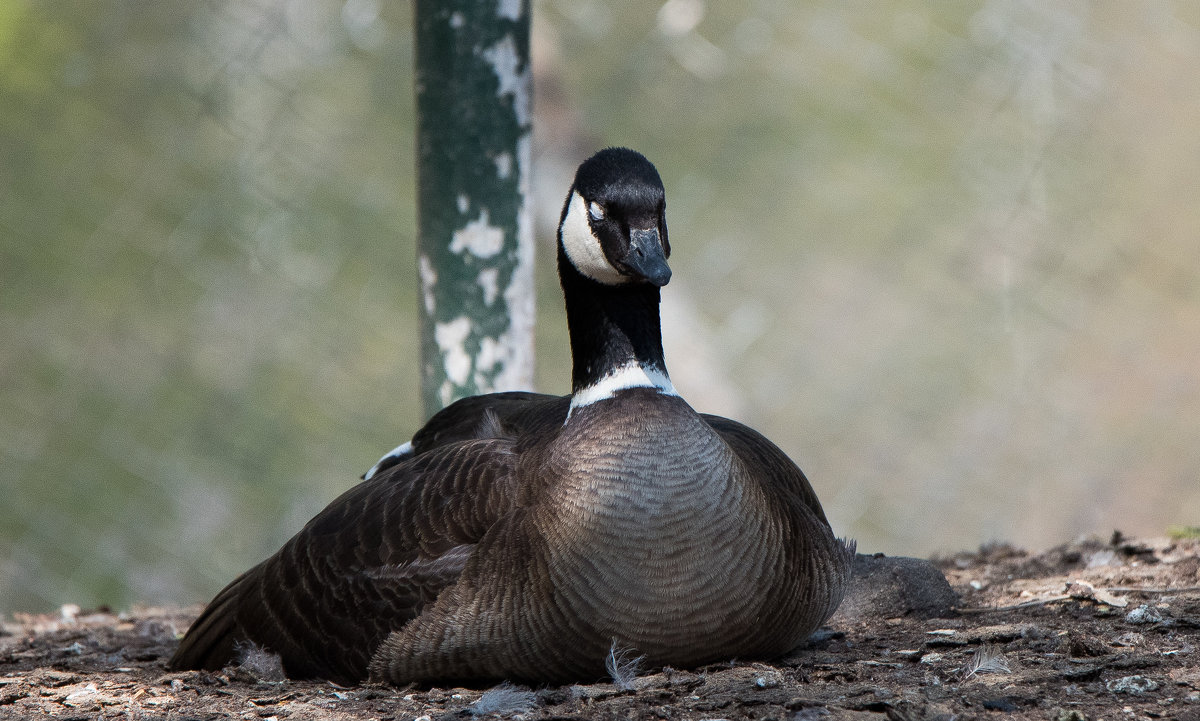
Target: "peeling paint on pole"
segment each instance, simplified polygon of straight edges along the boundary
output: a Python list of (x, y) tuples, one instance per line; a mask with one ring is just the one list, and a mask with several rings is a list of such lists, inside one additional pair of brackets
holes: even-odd
[(532, 104), (529, 54), (530, 0), (419, 0), (415, 3), (419, 248), (422, 324), (422, 398), (429, 415), (460, 397), (497, 390), (531, 388), (533, 379), (533, 237), (528, 201)]

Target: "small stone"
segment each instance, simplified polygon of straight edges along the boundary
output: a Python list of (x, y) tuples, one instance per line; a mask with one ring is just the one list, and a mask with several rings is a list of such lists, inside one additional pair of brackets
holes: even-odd
[(1117, 693), (1124, 693), (1132, 695), (1142, 695), (1157, 690), (1159, 686), (1157, 682), (1150, 678), (1139, 675), (1133, 675), (1107, 682), (1106, 687), (1110, 692)]
[(1126, 614), (1125, 618), (1126, 622), (1133, 624), (1146, 624), (1159, 623), (1163, 621), (1163, 616), (1159, 610), (1146, 604), (1143, 604), (1133, 609)]
[(62, 703), (69, 706), (76, 707), (94, 704), (99, 691), (95, 685), (89, 683), (86, 687), (77, 691), (71, 693), (66, 696)]
[(767, 673), (757, 677), (754, 684), (759, 688), (776, 688), (781, 684), (782, 678), (780, 674), (776, 673)]

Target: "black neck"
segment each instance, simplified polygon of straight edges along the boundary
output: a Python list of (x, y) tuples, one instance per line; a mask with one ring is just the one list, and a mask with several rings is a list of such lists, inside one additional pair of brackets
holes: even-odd
[(593, 384), (616, 369), (634, 362), (666, 373), (662, 346), (659, 310), (660, 289), (648, 283), (635, 282), (616, 286), (604, 285), (581, 275), (569, 261), (560, 245), (558, 252), (559, 275), (564, 293), (573, 363), (572, 393)]

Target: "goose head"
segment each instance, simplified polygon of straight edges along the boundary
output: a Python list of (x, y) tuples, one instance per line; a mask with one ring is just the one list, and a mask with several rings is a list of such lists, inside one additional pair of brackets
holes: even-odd
[(595, 154), (579, 167), (563, 209), (559, 229), (560, 272), (568, 272), (563, 261), (583, 277), (607, 286), (646, 284), (657, 288), (667, 284), (672, 276), (667, 260), (670, 254), (665, 217), (665, 190), (656, 168), (641, 154), (627, 148), (608, 148)]

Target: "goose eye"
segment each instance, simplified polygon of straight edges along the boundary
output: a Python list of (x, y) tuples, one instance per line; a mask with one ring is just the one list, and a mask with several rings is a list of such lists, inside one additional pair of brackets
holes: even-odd
[(604, 219), (605, 215), (603, 207), (594, 201), (589, 203), (589, 214), (593, 220), (599, 221)]

